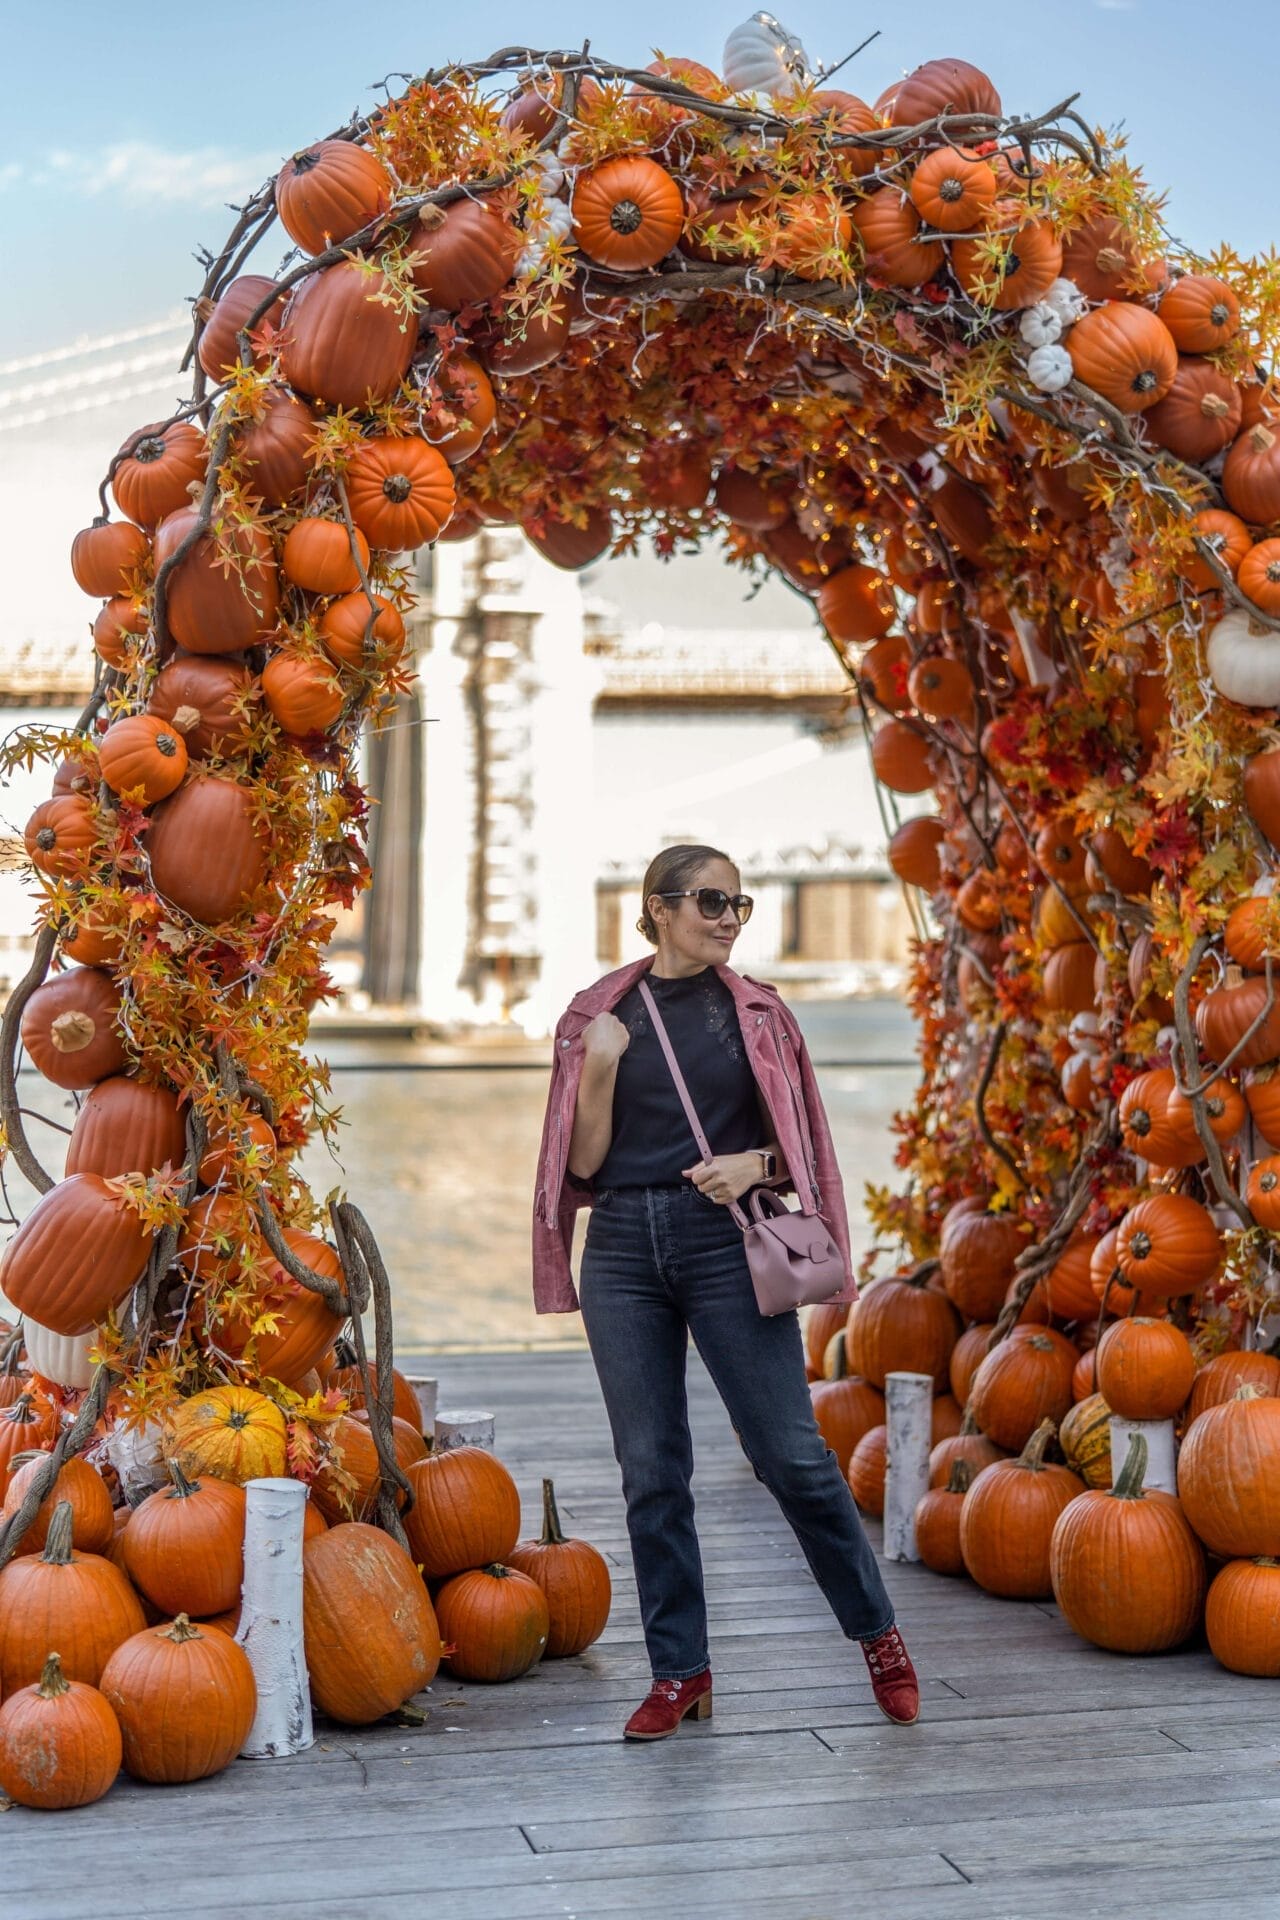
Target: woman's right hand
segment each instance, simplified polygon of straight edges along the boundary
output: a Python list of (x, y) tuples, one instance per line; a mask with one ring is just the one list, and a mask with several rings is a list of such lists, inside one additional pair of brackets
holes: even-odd
[(592, 1019), (583, 1031), (584, 1052), (589, 1057), (612, 1063), (619, 1060), (629, 1046), (630, 1036), (627, 1026), (611, 1012), (603, 1011)]

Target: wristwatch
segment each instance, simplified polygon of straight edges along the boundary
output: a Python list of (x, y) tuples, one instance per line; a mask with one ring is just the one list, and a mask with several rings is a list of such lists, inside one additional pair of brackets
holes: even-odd
[(776, 1177), (777, 1171), (776, 1155), (771, 1150), (758, 1149), (757, 1152), (762, 1161), (763, 1167), (762, 1180), (769, 1181)]

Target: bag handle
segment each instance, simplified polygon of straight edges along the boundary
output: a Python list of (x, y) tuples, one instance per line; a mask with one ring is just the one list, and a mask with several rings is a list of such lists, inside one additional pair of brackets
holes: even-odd
[[(714, 1156), (701, 1125), (657, 1005), (646, 979), (642, 975), (638, 982), (639, 992), (648, 1010), (682, 1104), (705, 1163), (709, 1163)], [(738, 1225), (746, 1232), (750, 1223), (739, 1202), (735, 1200), (729, 1203), (729, 1210)]]

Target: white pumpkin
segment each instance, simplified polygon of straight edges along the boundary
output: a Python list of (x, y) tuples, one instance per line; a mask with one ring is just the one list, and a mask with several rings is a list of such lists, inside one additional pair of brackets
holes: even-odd
[(1064, 390), (1074, 377), (1074, 368), (1069, 352), (1057, 343), (1039, 346), (1029, 355), (1026, 365), (1027, 374), (1033, 386), (1039, 391), (1052, 394)]
[(1232, 609), (1215, 626), (1209, 636), (1206, 648), (1206, 658), (1210, 677), (1219, 693), (1240, 705), (1253, 708), (1280, 707), (1280, 632), (1258, 625), (1244, 609)]
[(88, 1357), (96, 1339), (96, 1333), (63, 1336), (25, 1316), (22, 1323), (23, 1338), (29, 1363), (34, 1372), (64, 1389), (82, 1390), (90, 1386), (94, 1369)]
[(735, 94), (758, 92), (772, 98), (788, 97), (813, 79), (804, 46), (767, 12), (758, 12), (731, 32), (726, 42), (721, 70), (727, 87)]
[(1022, 311), (1019, 322), (1020, 337), (1027, 346), (1033, 349), (1056, 344), (1060, 339), (1063, 329), (1063, 322), (1056, 309), (1046, 301), (1040, 301)]
[(1048, 305), (1056, 312), (1064, 327), (1068, 326), (1081, 317), (1089, 308), (1088, 300), (1074, 281), (1066, 277), (1058, 277), (1044, 294), (1042, 304)]
[(516, 260), (516, 277), (532, 277), (540, 271), (547, 254), (549, 243), (553, 240), (572, 241), (573, 223), (572, 211), (567, 202), (554, 198), (545, 198), (539, 213), (529, 221), (525, 236), (525, 244)]
[(1075, 1013), (1068, 1027), (1068, 1040), (1076, 1051), (1085, 1051), (1097, 1054), (1099, 1050), (1100, 1023), (1097, 1013), (1090, 1011)]

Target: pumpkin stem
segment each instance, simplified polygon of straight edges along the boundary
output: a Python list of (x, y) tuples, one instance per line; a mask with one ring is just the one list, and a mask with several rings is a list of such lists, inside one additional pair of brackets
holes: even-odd
[(1233, 1398), (1238, 1401), (1249, 1401), (1266, 1397), (1255, 1385), (1246, 1382), (1238, 1388)]
[(553, 1481), (549, 1478), (544, 1478), (542, 1482), (543, 1498), (543, 1530), (540, 1543), (545, 1546), (564, 1544), (565, 1540), (560, 1521), (554, 1493)]
[(4, 1418), (16, 1425), (24, 1425), (33, 1424), (35, 1417), (31, 1412), (34, 1395), (29, 1391), (24, 1391), (9, 1409), (4, 1410)]
[(176, 1459), (169, 1459), (168, 1468), (175, 1492), (169, 1497), (187, 1498), (200, 1489), (200, 1482), (196, 1480), (188, 1480), (182, 1468)]
[(46, 1564), (69, 1565), (72, 1560), (72, 1543), (73, 1509), (70, 1502), (64, 1500), (57, 1504), (49, 1527), (42, 1559)]
[(1144, 1497), (1143, 1481), (1147, 1470), (1149, 1449), (1145, 1436), (1139, 1432), (1131, 1432), (1125, 1460), (1111, 1490), (1112, 1497), (1123, 1499), (1140, 1499)]
[(1057, 1427), (1051, 1418), (1046, 1417), (1031, 1435), (1018, 1458), (1017, 1465), (1033, 1471), (1041, 1471), (1044, 1467), (1044, 1455), (1050, 1442), (1056, 1437)]
[(963, 1414), (960, 1430), (960, 1437), (971, 1437), (980, 1433), (976, 1418), (970, 1405), (966, 1404)]
[(834, 1354), (832, 1370), (828, 1378), (833, 1381), (843, 1380), (851, 1377), (848, 1362), (848, 1347), (843, 1328), (838, 1335), (833, 1336)]
[(186, 1613), (179, 1613), (169, 1628), (162, 1632), (161, 1636), (176, 1644), (183, 1644), (203, 1637), (198, 1627), (193, 1624)]
[(947, 1492), (962, 1495), (966, 1493), (972, 1483), (973, 1475), (972, 1465), (965, 1457), (959, 1456), (952, 1462), (946, 1488)]
[(39, 1697), (48, 1700), (66, 1695), (70, 1690), (70, 1684), (63, 1671), (59, 1654), (55, 1651), (49, 1653), (45, 1660), (38, 1686)]
[(491, 1563), (480, 1569), (487, 1574), (500, 1579), (505, 1579), (511, 1577), (513, 1569), (501, 1563)]

